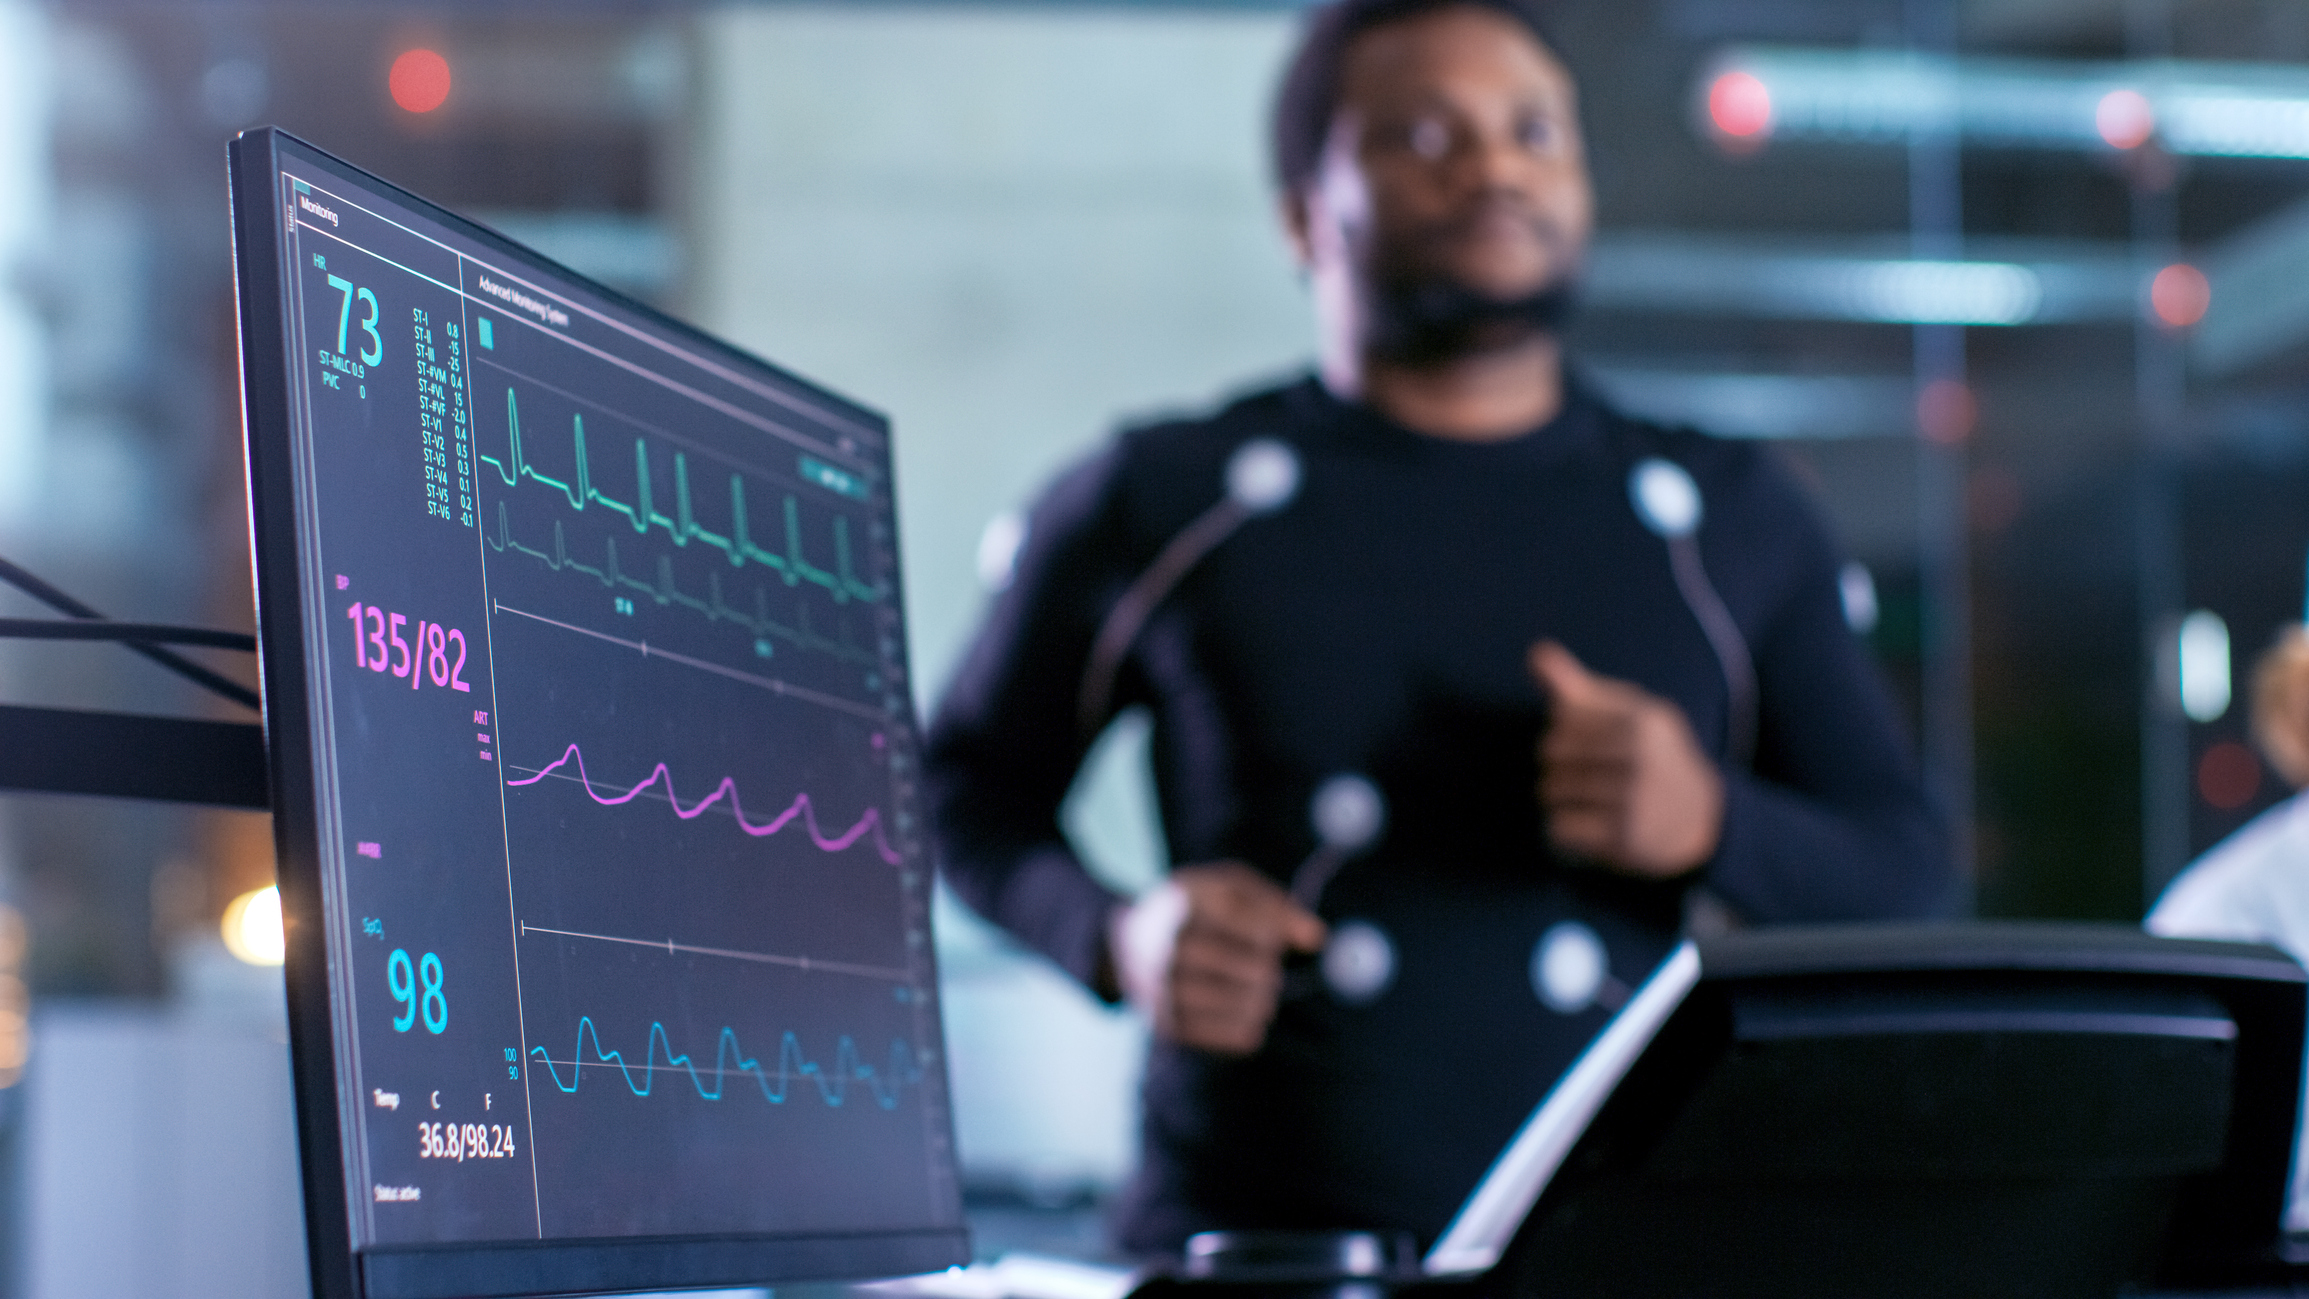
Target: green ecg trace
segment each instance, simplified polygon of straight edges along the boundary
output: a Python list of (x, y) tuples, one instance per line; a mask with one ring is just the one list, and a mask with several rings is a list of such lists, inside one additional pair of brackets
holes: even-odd
[(708, 594), (702, 599), (683, 592), (675, 584), (670, 557), (659, 556), (656, 580), (650, 583), (625, 574), (620, 570), (615, 537), (605, 539), (605, 558), (601, 566), (588, 565), (568, 555), (562, 523), (555, 521), (550, 551), (531, 547), (511, 537), (505, 503), (498, 501), (498, 534), (483, 534), (490, 547), (500, 553), (511, 551), (534, 557), (556, 572), (566, 571), (589, 575), (609, 589), (626, 588), (647, 595), (660, 605), (685, 607), (712, 619), (745, 628), (757, 637), (779, 636), (801, 648), (821, 651), (856, 664), (876, 667), (875, 657), (844, 640), (828, 639), (811, 627), (807, 602), (797, 604), (797, 626), (789, 627), (770, 618), (762, 589), (755, 587), (753, 613), (731, 607), (724, 601), (718, 573), (708, 572)]
[[(732, 524), (728, 536), (701, 527), (693, 515), (685, 456), (674, 452), (675, 514), (670, 518), (655, 508), (647, 443), (639, 437), (635, 441), (638, 504), (615, 501), (591, 484), (582, 414), (572, 414), (576, 482), (572, 484), (536, 471), (524, 458), (516, 391), (508, 386), (509, 455), (506, 462), (485, 454), (477, 458), (495, 467), (509, 488), (528, 478), (562, 493), (573, 512), (595, 504), (624, 515), (636, 533), (645, 535), (654, 527), (663, 527), (676, 546), (685, 547), (694, 540), (721, 550), (735, 568), (751, 561), (779, 572), (789, 586), (807, 582), (825, 588), (838, 603), (854, 599), (873, 602), (886, 598), (887, 586), (865, 584), (854, 576), (847, 518), (837, 514), (833, 525), (836, 561), (833, 571), (813, 566), (803, 557), (797, 499), (789, 493), (782, 502), (786, 552), (782, 555), (763, 550), (749, 536), (744, 479), (734, 472), (730, 477)], [(655, 595), (658, 588), (641, 587)]]

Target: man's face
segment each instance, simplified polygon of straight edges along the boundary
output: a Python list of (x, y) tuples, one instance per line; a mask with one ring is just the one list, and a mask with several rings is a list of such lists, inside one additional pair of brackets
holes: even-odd
[(1592, 197), (1577, 120), (1575, 87), (1564, 67), (1513, 18), (1473, 6), (1442, 10), (1378, 27), (1354, 39), (1344, 61), (1340, 99), (1317, 180), (1290, 203), (1289, 219), (1303, 256), (1318, 279), (1342, 277), (1366, 305), (1437, 290), (1502, 304), (1525, 301), (1567, 285), (1580, 270), (1592, 225)]

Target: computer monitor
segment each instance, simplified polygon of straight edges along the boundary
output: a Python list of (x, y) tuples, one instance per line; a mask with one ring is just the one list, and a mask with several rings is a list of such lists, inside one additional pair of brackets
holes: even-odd
[(230, 151), (256, 588), (307, 1219), (317, 1294), (381, 1299), (626, 1290), (922, 1272), (966, 1258), (942, 1045), (886, 418), (616, 294), (274, 128), (242, 134)]

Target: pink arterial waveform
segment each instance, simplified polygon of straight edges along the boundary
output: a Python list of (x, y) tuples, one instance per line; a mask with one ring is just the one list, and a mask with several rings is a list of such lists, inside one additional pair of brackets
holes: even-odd
[(595, 802), (608, 807), (628, 804), (662, 781), (666, 801), (681, 820), (695, 819), (726, 797), (728, 809), (743, 832), (757, 838), (775, 835), (799, 819), (817, 849), (830, 853), (843, 851), (870, 836), (878, 855), (890, 865), (901, 865), (902, 857), (890, 846), (884, 834), (879, 809), (868, 808), (853, 825), (838, 835), (826, 835), (820, 825), (808, 793), (799, 793), (785, 810), (765, 823), (751, 822), (743, 810), (733, 777), (724, 777), (710, 794), (686, 808), (677, 797), (669, 767), (661, 761), (644, 780), (621, 793), (605, 794), (594, 787), (586, 771), (580, 745), (571, 743), (561, 757), (528, 777), (506, 781), (509, 788), (538, 784), (567, 765), (575, 764), (576, 778)]

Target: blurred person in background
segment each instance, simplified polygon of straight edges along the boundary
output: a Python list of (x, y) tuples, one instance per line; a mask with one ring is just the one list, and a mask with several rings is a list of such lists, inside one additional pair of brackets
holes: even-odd
[[(2309, 630), (2293, 625), (2262, 657), (2255, 670), (2251, 724), (2254, 740), (2269, 763), (2296, 794), (2259, 815), (2205, 853), (2173, 880), (2144, 922), (2149, 931), (2166, 936), (2264, 943), (2281, 948), (2297, 961), (2309, 966), (2309, 793), (2302, 792), (2309, 783)], [(2309, 1230), (2309, 1122), (2303, 1123), (2303, 1145), (2296, 1155), (2286, 1221), (2288, 1231)]]
[[(1953, 897), (1947, 848), (1871, 661), (1844, 621), (1834, 551), (1787, 473), (1759, 448), (1623, 417), (1566, 366), (1562, 337), (1590, 237), (1593, 203), (1572, 81), (1532, 0), (1344, 0), (1312, 12), (1276, 104), (1273, 145), (1283, 218), (1308, 279), (1319, 329), (1318, 373), (1237, 400), (1213, 416), (1131, 430), (1059, 478), (1032, 510), (1014, 571), (934, 718), (925, 770), (947, 877), (962, 898), (1107, 998), (1139, 1006), (1152, 1023), (1138, 1171), (1117, 1210), (1124, 1245), (1157, 1252), (1211, 1228), (1370, 1228), (1434, 1237), (1560, 1072), (1675, 944), (1697, 888), (1750, 924), (1933, 916)], [(1154, 774), (1173, 872), (1144, 898), (1118, 898), (1088, 875), (1059, 828), (1059, 810), (1087, 752), (1117, 712), (1151, 713)]]

